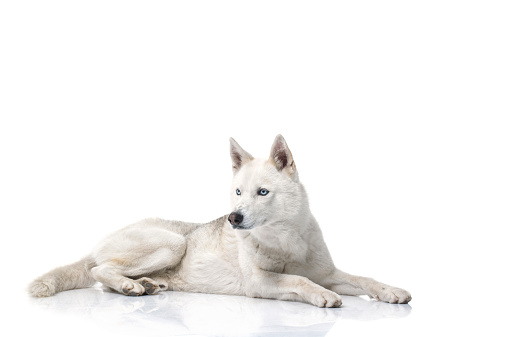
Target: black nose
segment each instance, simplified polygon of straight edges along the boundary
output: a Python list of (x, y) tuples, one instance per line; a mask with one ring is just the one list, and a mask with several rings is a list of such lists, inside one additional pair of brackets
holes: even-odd
[(228, 220), (232, 226), (236, 226), (240, 224), (243, 220), (243, 215), (240, 214), (235, 212), (233, 212), (229, 215)]

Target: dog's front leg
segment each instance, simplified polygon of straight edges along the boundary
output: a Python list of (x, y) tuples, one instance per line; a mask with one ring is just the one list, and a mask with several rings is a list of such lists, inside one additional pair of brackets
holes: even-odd
[(367, 295), (378, 300), (390, 303), (407, 303), (411, 300), (411, 296), (408, 291), (381, 283), (371, 278), (352, 275), (336, 269), (333, 273), (322, 282), (323, 285), (335, 292), (342, 295)]
[(310, 281), (308, 278), (296, 275), (282, 274), (262, 270), (258, 270), (253, 273), (245, 294), (250, 297), (257, 297), (283, 300), (307, 302), (319, 307), (340, 307), (342, 303), (341, 298), (338, 294)]

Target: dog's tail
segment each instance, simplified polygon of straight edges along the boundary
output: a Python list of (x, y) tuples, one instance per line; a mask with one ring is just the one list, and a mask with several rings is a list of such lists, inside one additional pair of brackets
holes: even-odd
[(36, 279), (29, 285), (28, 290), (29, 294), (35, 297), (46, 297), (51, 296), (59, 292), (72, 289), (91, 287), (95, 282), (91, 274), (91, 269), (97, 265), (92, 257), (88, 256), (75, 263), (54, 269)]

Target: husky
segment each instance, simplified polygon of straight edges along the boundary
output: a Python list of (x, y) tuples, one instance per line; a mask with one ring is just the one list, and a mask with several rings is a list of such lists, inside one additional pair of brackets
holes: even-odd
[(351, 275), (336, 268), (326, 245), (320, 228), (310, 209), (306, 192), (298, 177), (297, 169), (290, 150), (284, 138), (279, 134), (272, 145), (269, 159), (257, 159), (243, 149), (234, 139), (230, 137), (230, 151), (233, 173), (231, 193), (231, 213), (205, 224), (190, 223), (157, 219), (146, 219), (126, 227), (105, 238), (90, 254), (78, 262), (52, 270), (33, 281), (29, 287), (29, 293), (35, 297), (47, 297), (66, 290), (89, 287), (98, 282), (126, 296), (154, 295), (166, 290), (220, 294), (241, 295), (251, 297), (304, 302), (319, 307), (333, 308), (342, 306), (341, 295), (367, 295), (371, 298), (390, 303), (408, 303), (411, 299), (410, 292), (378, 282), (371, 278)]

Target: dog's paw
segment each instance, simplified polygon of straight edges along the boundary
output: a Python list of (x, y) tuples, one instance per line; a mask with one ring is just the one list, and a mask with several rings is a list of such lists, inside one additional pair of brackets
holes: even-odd
[(120, 288), (120, 292), (128, 296), (139, 296), (144, 294), (146, 290), (144, 286), (139, 283), (136, 282), (131, 280), (124, 280)]
[(407, 291), (399, 288), (389, 287), (384, 287), (375, 294), (371, 296), (380, 301), (391, 303), (395, 303), (402, 304), (410, 302), (412, 298), (410, 293)]
[(167, 284), (161, 284), (150, 278), (144, 277), (140, 279), (134, 281), (142, 285), (145, 289), (145, 293), (151, 295), (157, 294), (160, 290), (164, 290), (167, 289)]
[(324, 307), (328, 308), (339, 307), (342, 305), (342, 301), (341, 297), (337, 294), (331, 291), (327, 290), (325, 290), (311, 295), (310, 303), (318, 307)]

